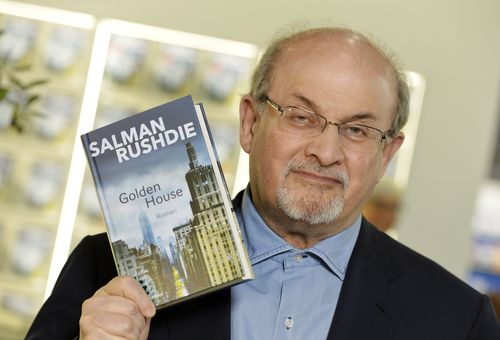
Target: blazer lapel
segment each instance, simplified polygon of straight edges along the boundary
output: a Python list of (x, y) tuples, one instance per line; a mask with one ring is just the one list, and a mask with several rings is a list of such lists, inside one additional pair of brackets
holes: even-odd
[(389, 340), (397, 322), (405, 307), (405, 302), (403, 298), (391, 290), (391, 284), (398, 280), (401, 275), (400, 267), (397, 260), (397, 256), (392, 256), (388, 245), (390, 241), (365, 220), (363, 220), (359, 236), (349, 263), (330, 331), (328, 336), (329, 340), (369, 339), (374, 340)]

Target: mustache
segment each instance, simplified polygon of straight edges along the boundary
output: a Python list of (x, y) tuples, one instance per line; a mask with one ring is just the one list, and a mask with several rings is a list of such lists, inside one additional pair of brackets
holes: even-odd
[(329, 177), (333, 178), (341, 183), (345, 191), (349, 186), (349, 178), (347, 173), (345, 169), (340, 168), (331, 166), (323, 166), (317, 162), (305, 161), (290, 160), (287, 164), (284, 171), (284, 177), (287, 177), (291, 171), (296, 170), (301, 170), (305, 171), (321, 176)]

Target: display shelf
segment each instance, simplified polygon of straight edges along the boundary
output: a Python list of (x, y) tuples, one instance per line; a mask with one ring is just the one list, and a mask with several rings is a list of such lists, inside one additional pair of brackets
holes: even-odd
[(0, 278), (2, 281), (2, 288), (0, 291), (0, 329), (1, 331), (0, 338), (4, 340), (11, 339), (20, 339), (24, 337), (36, 312), (40, 307), (42, 302), (40, 297), (43, 293), (45, 280), (40, 280), (36, 282), (29, 280), (21, 280), (16, 277), (10, 277), (2, 275)]
[[(35, 314), (42, 304), (62, 207), (88, 68), (95, 23), (95, 19), (88, 15), (9, 1), (0, 1), (0, 57), (3, 61), (2, 70), (8, 69), (24, 84), (42, 80), (46, 82), (25, 90), (18, 88), (14, 91), (11, 81), (7, 96), (0, 101), (0, 319), (0, 338), (5, 339), (18, 339), (23, 337)], [(10, 122), (16, 104), (21, 104), (30, 95), (37, 95), (38, 99), (29, 107), (38, 114), (29, 116), (26, 124), (21, 132), (14, 128)], [(4, 76), (2, 86), (9, 84)]]

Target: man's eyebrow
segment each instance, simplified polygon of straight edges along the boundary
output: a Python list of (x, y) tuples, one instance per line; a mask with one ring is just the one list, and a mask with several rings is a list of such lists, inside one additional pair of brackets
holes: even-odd
[[(374, 113), (370, 112), (361, 112), (342, 120), (340, 123), (352, 122), (360, 120), (364, 120), (368, 119), (369, 120), (376, 121), (377, 117)], [(300, 94), (294, 94), (293, 96), (303, 103), (308, 108), (319, 114), (324, 116), (327, 112), (321, 112), (315, 102), (308, 98)]]
[(318, 111), (319, 109), (315, 102), (308, 98), (303, 95), (299, 94), (293, 94), (293, 97), (297, 98), (300, 101), (308, 108), (316, 112), (321, 114), (322, 113)]
[(364, 120), (368, 119), (369, 120), (375, 121), (377, 120), (377, 116), (374, 114), (370, 112), (361, 112), (359, 113), (354, 115), (347, 118), (344, 122), (351, 122), (360, 120)]

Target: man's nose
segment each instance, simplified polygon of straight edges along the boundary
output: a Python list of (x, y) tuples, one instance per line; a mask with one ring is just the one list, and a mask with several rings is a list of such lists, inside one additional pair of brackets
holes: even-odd
[(341, 137), (339, 133), (338, 126), (329, 122), (325, 127), (322, 133), (312, 138), (306, 146), (306, 150), (305, 151), (307, 156), (312, 156), (318, 159), (319, 163), (323, 166), (328, 166), (337, 163), (341, 163), (344, 159), (344, 150), (343, 150)]

